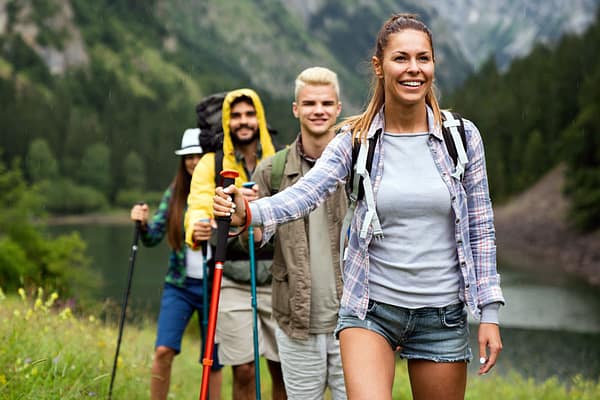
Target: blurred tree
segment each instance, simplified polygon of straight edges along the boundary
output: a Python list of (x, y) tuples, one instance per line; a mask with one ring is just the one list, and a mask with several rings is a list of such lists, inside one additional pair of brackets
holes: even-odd
[(88, 185), (105, 194), (108, 194), (111, 188), (110, 154), (110, 150), (107, 145), (100, 143), (96, 143), (89, 146), (84, 152), (81, 162), (79, 172), (79, 181), (83, 184)]
[(572, 201), (570, 209), (570, 215), (572, 224), (581, 230), (588, 231), (594, 230), (600, 226), (600, 129), (600, 104), (593, 104), (587, 106), (572, 125), (566, 130), (564, 135), (565, 153), (567, 157), (568, 167), (566, 177), (565, 193), (571, 197)]
[(521, 180), (521, 187), (526, 187), (530, 185), (547, 170), (547, 160), (550, 155), (545, 147), (540, 131), (536, 129), (529, 136), (523, 154)]
[(41, 138), (33, 140), (30, 144), (26, 159), (25, 161), (27, 173), (32, 182), (36, 183), (45, 180), (55, 180), (58, 176), (58, 164), (46, 140)]
[(142, 159), (139, 154), (135, 151), (129, 152), (124, 161), (124, 167), (125, 177), (124, 184), (126, 189), (132, 189), (143, 190), (145, 187), (145, 170), (144, 163)]
[(9, 169), (0, 160), (0, 288), (11, 289), (23, 286), (31, 286), (42, 287), (48, 290), (58, 290), (62, 296), (68, 297), (77, 294), (79, 298), (89, 296), (91, 290), (100, 283), (98, 275), (89, 269), (89, 260), (85, 255), (85, 244), (78, 235), (74, 234), (52, 238), (47, 235), (44, 224), (34, 224), (33, 219), (42, 217), (41, 199), (36, 190), (28, 187), (18, 166), (18, 160), (15, 160)]

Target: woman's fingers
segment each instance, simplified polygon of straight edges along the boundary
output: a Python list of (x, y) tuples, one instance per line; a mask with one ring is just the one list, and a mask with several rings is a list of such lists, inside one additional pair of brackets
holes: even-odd
[(493, 368), (502, 349), (502, 343), (498, 325), (490, 323), (480, 323), (478, 338), (479, 344), (480, 365), (479, 372), (480, 375), (488, 373)]
[(148, 210), (148, 206), (145, 204), (141, 205), (135, 205), (131, 210), (130, 215), (130, 219), (134, 221), (146, 222), (147, 218)]
[(231, 197), (227, 196), (228, 197), (222, 197), (217, 193), (214, 198), (213, 211), (215, 216), (228, 216), (232, 214), (235, 210), (235, 204), (231, 201)]

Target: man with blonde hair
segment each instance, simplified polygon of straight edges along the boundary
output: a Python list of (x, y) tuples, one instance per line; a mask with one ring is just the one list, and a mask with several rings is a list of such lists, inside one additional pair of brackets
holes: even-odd
[[(273, 315), (277, 322), (276, 336), (287, 396), (292, 399), (322, 399), (328, 386), (334, 400), (346, 399), (346, 395), (338, 341), (333, 334), (337, 321), (337, 315), (342, 289), (341, 272), (339, 266), (339, 238), (341, 226), (346, 209), (346, 200), (343, 185), (307, 217), (278, 227), (272, 269), (272, 299)], [(300, 122), (300, 133), (294, 142), (287, 148), (260, 163), (252, 177), (258, 186), (259, 196), (269, 196), (272, 192), (272, 170), (283, 161), (284, 166), (278, 190), (282, 190), (298, 181), (303, 175), (307, 174), (335, 134), (332, 128), (341, 110), (337, 75), (327, 68), (313, 67), (300, 72), (295, 82), (295, 100), (292, 105), (293, 114)]]

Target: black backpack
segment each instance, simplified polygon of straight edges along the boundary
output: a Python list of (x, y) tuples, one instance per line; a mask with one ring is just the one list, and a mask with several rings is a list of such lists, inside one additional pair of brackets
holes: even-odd
[(208, 96), (204, 98), (196, 105), (197, 127), (200, 128), (199, 142), (203, 149), (208, 149), (204, 152), (215, 152), (219, 149), (222, 149), (223, 138), (222, 119), (222, 104), (228, 92), (220, 92)]

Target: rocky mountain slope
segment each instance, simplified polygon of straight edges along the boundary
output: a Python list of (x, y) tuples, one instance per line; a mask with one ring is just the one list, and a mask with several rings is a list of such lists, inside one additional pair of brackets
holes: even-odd
[[(227, 79), (228, 74), (235, 74), (250, 85), (265, 91), (278, 98), (289, 98), (293, 78), (300, 69), (315, 64), (328, 66), (339, 72), (348, 109), (355, 112), (363, 104), (367, 89), (368, 61), (376, 32), (382, 21), (394, 12), (414, 12), (422, 16), (433, 29), (438, 59), (438, 86), (444, 91), (458, 85), (488, 57), (495, 56), (500, 65), (507, 65), (512, 58), (526, 54), (536, 42), (551, 42), (566, 32), (580, 32), (593, 20), (599, 0), (551, 0), (481, 1), (473, 0), (426, 1), (406, 0), (255, 0), (233, 1), (156, 0), (152, 1), (121, 0), (97, 5), (102, 18), (84, 21), (73, 16), (73, 6), (79, 0), (0, 0), (0, 38), (9, 34), (17, 34), (43, 58), (52, 74), (63, 74), (67, 69), (87, 64), (91, 57), (113, 57), (107, 54), (90, 54), (107, 43), (86, 43), (80, 31), (96, 28), (79, 24), (107, 24), (119, 29), (114, 34), (131, 35), (133, 39), (144, 32), (131, 30), (126, 18), (136, 18), (135, 25), (143, 24), (156, 25), (162, 34), (160, 54), (161, 62), (171, 64), (189, 78), (195, 79), (193, 68), (167, 57), (175, 51), (187, 52), (199, 62), (218, 72), (218, 80)], [(118, 9), (113, 3), (131, 11), (131, 16), (110, 15)], [(116, 17), (124, 23), (117, 26), (112, 22)]]
[(600, 231), (582, 235), (569, 226), (567, 212), (568, 202), (562, 192), (564, 180), (564, 166), (559, 166), (551, 171), (532, 187), (513, 199), (505, 205), (494, 208), (497, 233), (497, 242), (499, 253), (511, 264), (541, 269), (548, 273), (557, 268), (577, 275), (593, 285), (600, 286)]

